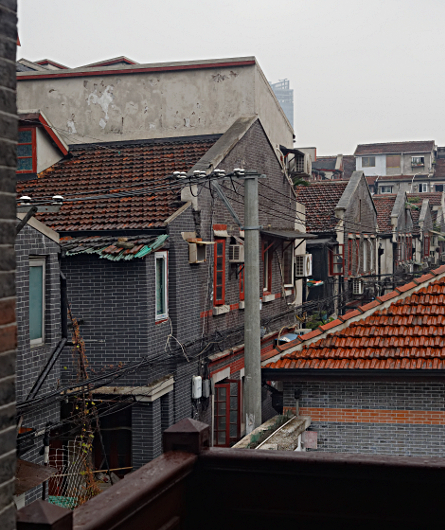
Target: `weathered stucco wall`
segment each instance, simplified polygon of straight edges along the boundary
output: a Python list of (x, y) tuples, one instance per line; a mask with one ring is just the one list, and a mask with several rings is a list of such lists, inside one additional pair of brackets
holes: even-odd
[(37, 128), (36, 131), (37, 157), (37, 173), (39, 173), (50, 167), (62, 159), (62, 155), (59, 150), (54, 147), (49, 140), (48, 137), (42, 129)]
[(38, 73), (28, 80), (23, 80), (23, 75), (18, 74), (18, 108), (39, 108), (47, 115), (57, 130), (69, 144), (165, 137), (169, 137), (224, 133), (239, 116), (259, 115), (271, 142), (276, 145), (292, 146), (293, 131), (258, 65), (234, 66), (230, 65), (171, 71), (153, 71), (150, 64), (142, 73), (132, 73), (132, 67), (123, 68), (116, 73), (108, 74), (110, 67), (93, 72), (73, 70), (64, 71), (63, 75), (74, 73), (80, 77), (58, 77), (62, 74), (44, 72), (44, 79)]

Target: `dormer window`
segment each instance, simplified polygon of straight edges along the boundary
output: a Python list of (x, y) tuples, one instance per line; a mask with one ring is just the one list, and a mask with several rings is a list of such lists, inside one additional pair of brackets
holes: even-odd
[(422, 167), (425, 165), (424, 162), (424, 157), (422, 156), (413, 156), (412, 159), (412, 167)]
[(36, 128), (20, 128), (18, 136), (17, 153), (17, 172), (24, 173), (36, 173), (37, 166), (36, 147)]

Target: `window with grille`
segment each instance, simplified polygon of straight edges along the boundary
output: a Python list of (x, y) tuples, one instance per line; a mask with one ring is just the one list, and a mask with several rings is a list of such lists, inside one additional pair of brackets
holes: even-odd
[(415, 167), (420, 167), (425, 165), (424, 162), (424, 157), (422, 156), (412, 156), (412, 166)]
[(294, 280), (293, 275), (293, 264), (294, 246), (293, 242), (286, 246), (283, 250), (282, 258), (283, 266), (283, 279), (285, 285), (293, 285)]
[(35, 173), (37, 169), (36, 146), (36, 128), (20, 128), (18, 133), (17, 154), (17, 172), (24, 173)]
[(329, 249), (328, 253), (329, 265), (329, 276), (338, 276), (343, 274), (344, 245), (337, 244), (333, 248)]

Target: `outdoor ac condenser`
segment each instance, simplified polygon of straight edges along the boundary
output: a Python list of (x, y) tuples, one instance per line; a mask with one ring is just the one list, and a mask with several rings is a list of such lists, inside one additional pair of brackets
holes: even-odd
[(295, 277), (297, 278), (306, 277), (310, 277), (312, 274), (312, 254), (305, 254), (303, 255), (299, 255), (295, 256)]
[(239, 244), (232, 244), (234, 245), (229, 245), (229, 262), (232, 263), (244, 263), (244, 246)]
[(362, 279), (355, 278), (354, 280), (353, 278), (353, 286), (352, 284), (353, 290), (353, 295), (363, 295), (364, 293), (364, 283)]

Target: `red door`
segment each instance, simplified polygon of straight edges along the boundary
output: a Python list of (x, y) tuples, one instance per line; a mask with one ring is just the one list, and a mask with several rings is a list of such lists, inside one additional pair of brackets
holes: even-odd
[(240, 404), (241, 406), (241, 381), (237, 380), (229, 380), (227, 379), (222, 382), (215, 385), (214, 433), (214, 445), (220, 447), (229, 447), (233, 445), (240, 439), (241, 425), (240, 421), (241, 417)]

